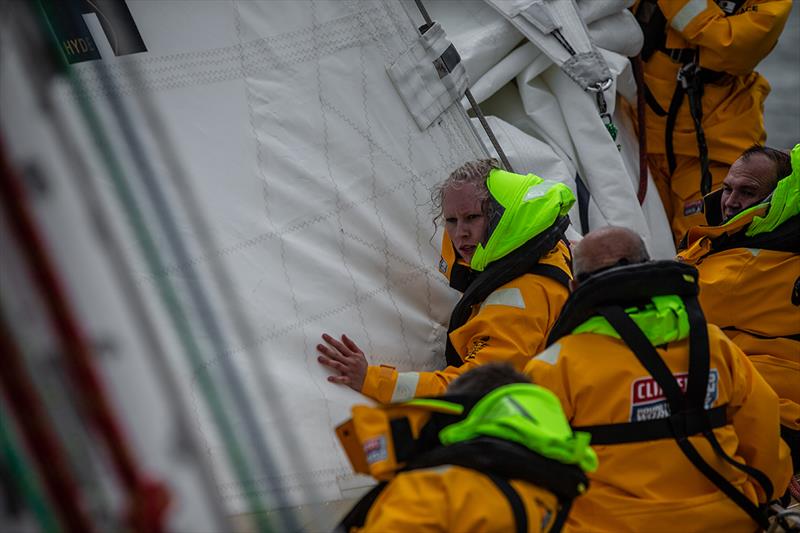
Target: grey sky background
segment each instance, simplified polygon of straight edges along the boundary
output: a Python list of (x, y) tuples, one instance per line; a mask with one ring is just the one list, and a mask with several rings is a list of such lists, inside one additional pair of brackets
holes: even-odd
[(788, 21), (776, 47), (757, 69), (770, 83), (772, 91), (765, 102), (765, 117), (768, 145), (777, 148), (791, 148), (796, 143), (800, 143), (800, 2), (795, 1)]

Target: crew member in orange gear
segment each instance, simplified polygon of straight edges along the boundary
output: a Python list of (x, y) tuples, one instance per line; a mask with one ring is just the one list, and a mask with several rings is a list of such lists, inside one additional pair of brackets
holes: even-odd
[(800, 469), (800, 145), (796, 145), (791, 156), (783, 152), (765, 147), (754, 147), (744, 152), (731, 168), (721, 190), (707, 198), (710, 225), (692, 228), (687, 235), (686, 249), (678, 253), (681, 260), (696, 267), (700, 274), (700, 301), (708, 321), (718, 326), (747, 354), (757, 370), (772, 387), (780, 398), (781, 434), (792, 450), (795, 473)]
[(434, 372), (399, 372), (392, 366), (368, 364), (365, 355), (346, 334), (338, 340), (325, 333), (322, 337), (326, 344), (318, 344), (319, 362), (337, 372), (328, 378), (330, 382), (344, 384), (382, 403), (403, 401), (415, 397), (442, 394), (450, 381), (466, 371), (489, 361), (506, 362), (519, 371), (544, 345), (544, 340), (569, 293), (568, 284), (571, 278), (570, 253), (563, 234), (569, 222), (567, 213), (574, 200), (571, 191), (563, 184), (546, 180), (532, 174), (521, 175), (501, 170), (493, 159), (466, 163), (450, 175), (434, 194), (445, 221), (445, 232), (439, 269), (463, 295), (451, 315), (445, 349), (446, 369)]
[(588, 482), (584, 471), (596, 468), (597, 461), (585, 435), (575, 435), (567, 422), (557, 398), (549, 391), (533, 384), (523, 375), (503, 363), (487, 363), (464, 373), (451, 383), (444, 397), (374, 407), (354, 406), (352, 419), (336, 430), (356, 471), (372, 475), (384, 483), (376, 486), (356, 504), (336, 530), (351, 532), (481, 532), (556, 533), (561, 531), (573, 500), (585, 492)]
[(766, 136), (763, 119), (763, 103), (771, 88), (765, 79), (753, 70), (774, 47), (790, 12), (792, 0), (640, 0), (635, 10), (646, 38), (642, 52), (645, 85), (648, 163), (669, 219), (677, 244), (689, 228), (702, 224), (702, 197), (720, 185), (729, 167), (748, 146), (764, 143)]
[(717, 327), (705, 322), (697, 300), (697, 270), (675, 261), (649, 261), (641, 239), (627, 229), (608, 227), (589, 233), (574, 249), (575, 288), (549, 338), (549, 347), (530, 362), (524, 371), (537, 383), (556, 393), (575, 432), (588, 432), (600, 466), (589, 475), (591, 487), (572, 507), (565, 531), (649, 531), (667, 524), (679, 531), (751, 531), (768, 524), (759, 506), (785, 491), (791, 474), (789, 452), (778, 431), (778, 398), (740, 349)]

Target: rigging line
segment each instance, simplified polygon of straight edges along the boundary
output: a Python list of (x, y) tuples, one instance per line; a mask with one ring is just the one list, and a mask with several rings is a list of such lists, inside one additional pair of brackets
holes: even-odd
[[(57, 519), (40, 487), (39, 482), (33, 472), (33, 468), (20, 448), (20, 443), (10, 428), (5, 424), (6, 416), (5, 410), (0, 410), (0, 454), (4, 468), (2, 474), (7, 474), (13, 489), (17, 490), (27, 504), (43, 532), (48, 533), (60, 533), (60, 528)], [(5, 356), (9, 353), (4, 351)], [(0, 328), (5, 329), (2, 324)]]
[[(170, 248), (174, 252), (177, 264), (185, 264), (187, 285), (190, 299), (211, 342), (221, 365), (228, 392), (232, 397), (235, 406), (244, 423), (245, 431), (264, 477), (269, 480), (270, 472), (277, 470), (267, 452), (268, 443), (255, 415), (253, 404), (246, 395), (246, 387), (230, 356), (221, 326), (209, 298), (199, 281), (199, 277), (191, 263), (191, 257), (174, 219), (164, 190), (156, 177), (156, 172), (147, 156), (143, 142), (137, 134), (126, 107), (111, 79), (107, 65), (101, 60), (93, 65), (109, 98), (113, 115), (117, 121), (144, 187)], [(288, 506), (285, 496), (281, 490), (275, 490), (278, 507)], [(299, 529), (299, 524), (291, 523), (287, 526), (293, 530)], [(293, 523), (293, 515), (280, 515)]]
[(132, 310), (134, 319), (143, 335), (147, 353), (161, 387), (168, 399), (171, 415), (183, 450), (189, 453), (199, 471), (204, 484), (207, 502), (220, 528), (231, 531), (228, 516), (222, 506), (222, 496), (214, 477), (211, 464), (207, 459), (193, 426), (188, 421), (192, 418), (190, 409), (181, 393), (175, 370), (167, 361), (167, 356), (152, 319), (146, 308), (141, 291), (136, 288), (131, 270), (123, 251), (112, 232), (113, 227), (106, 213), (97, 191), (90, 181), (91, 171), (67, 126), (59, 105), (54, 100), (53, 92), (48, 90), (59, 69), (57, 58), (52, 54), (47, 54), (45, 45), (35, 33), (22, 31), (19, 37), (30, 49), (45, 52), (35, 66), (28, 65), (28, 85), (33, 88), (37, 103), (49, 118), (66, 159), (71, 165), (75, 172), (68, 172), (74, 180), (80, 199), (94, 226), (95, 236), (102, 244), (111, 272)]
[[(66, 527), (73, 531), (94, 531), (94, 527), (81, 503), (78, 487), (70, 470), (63, 451), (23, 362), (23, 358), (6, 325), (5, 317), (0, 313), (0, 382), (2, 389), (22, 431), (27, 444), (37, 463), (51, 500), (57, 508)], [(41, 248), (42, 243), (37, 232), (32, 231), (32, 219), (23, 202), (21, 185), (12, 173), (11, 163), (7, 160), (5, 146), (0, 143), (0, 199), (3, 204), (3, 213), (11, 232), (33, 275), (37, 268), (32, 263), (35, 248)], [(34, 278), (33, 285), (42, 285)]]
[[(144, 119), (148, 124), (167, 167), (168, 174), (174, 179), (176, 189), (184, 193), (179, 196), (192, 225), (204, 250), (219, 250), (206, 218), (203, 214), (194, 188), (190, 182), (185, 166), (177, 156), (178, 152), (154, 103), (142, 91), (134, 91), (136, 99), (144, 113)], [(214, 281), (219, 289), (227, 314), (231, 317), (237, 336), (241, 339), (242, 345), (254, 351), (245, 350), (256, 370), (255, 376), (259, 389), (264, 394), (268, 408), (274, 412), (282, 412), (283, 399), (274, 392), (275, 384), (261, 361), (256, 356), (256, 347), (259, 343), (255, 330), (243, 310), (241, 304), (235, 297), (237, 293), (230, 274), (220, 256), (212, 253), (208, 260)], [(278, 431), (278, 436), (289, 456), (291, 462), (300, 470), (307, 462), (300, 449), (292, 439), (293, 431)], [(142, 75), (135, 63), (125, 64), (125, 73), (132, 79), (134, 86), (144, 86)], [(266, 445), (264, 451), (267, 460), (272, 464), (276, 462)], [(314, 497), (317, 492), (315, 485), (310, 484), (311, 500), (318, 501)]]
[(172, 419), (176, 426), (180, 441), (193, 459), (205, 486), (208, 503), (220, 527), (225, 530), (233, 530), (232, 525), (221, 503), (223, 499), (210, 463), (206, 458), (197, 433), (188, 421), (192, 419), (191, 409), (184, 400), (174, 368), (168, 363), (165, 349), (160, 339), (155, 325), (145, 305), (142, 293), (136, 286), (129, 264), (125, 260), (124, 253), (117, 240), (111, 232), (113, 227), (109, 218), (104, 210), (97, 190), (90, 182), (91, 171), (79, 150), (75, 145), (64, 121), (53, 102), (46, 103), (56, 135), (61, 142), (67, 157), (77, 169), (71, 174), (78, 191), (80, 199), (94, 226), (96, 237), (102, 244), (112, 274), (133, 314), (134, 319), (139, 326), (145, 345), (145, 349), (170, 406)]
[[(492, 145), (495, 149), (505, 169), (510, 172), (514, 171), (505, 153), (496, 138), (484, 115), (477, 102), (474, 98), (469, 88), (465, 88), (465, 95), (470, 104), (472, 110), (475, 114), (488, 137)], [(421, 0), (414, 0), (416, 5), (427, 25), (433, 24), (433, 21), (423, 4)]]
[(3, 177), (2, 181), (3, 199), (17, 244), (21, 249), (35, 288), (43, 300), (48, 320), (62, 345), (69, 375), (79, 395), (81, 405), (95, 430), (105, 445), (115, 472), (127, 493), (129, 508), (129, 525), (135, 529), (145, 529), (155, 532), (162, 531), (164, 513), (169, 502), (169, 494), (164, 484), (145, 475), (129, 445), (93, 359), (94, 354), (72, 306), (63, 283), (57, 274), (56, 267), (34, 218), (24, 189), (10, 167), (2, 137), (0, 139), (0, 166)]
[[(99, 117), (89, 102), (85, 85), (70, 67), (56, 39), (55, 33), (50, 23), (43, 2), (48, 0), (37, 0), (38, 14), (50, 42), (50, 46), (59, 60), (76, 95), (80, 110), (95, 144), (106, 167), (126, 216), (152, 274), (156, 279), (162, 301), (178, 334), (187, 357), (194, 368), (202, 368), (203, 362), (200, 350), (193, 336), (186, 316), (172, 287), (164, 278), (156, 276), (164, 267), (153, 240), (144, 222), (138, 203), (122, 177), (121, 166), (110, 145)], [(243, 487), (247, 483), (250, 471), (245, 456), (234, 437), (233, 429), (217, 395), (214, 384), (206, 372), (197, 373), (201, 389), (223, 441), (235, 474)], [(249, 490), (245, 495), (260, 531), (269, 531), (270, 527), (264, 518), (261, 502)]]

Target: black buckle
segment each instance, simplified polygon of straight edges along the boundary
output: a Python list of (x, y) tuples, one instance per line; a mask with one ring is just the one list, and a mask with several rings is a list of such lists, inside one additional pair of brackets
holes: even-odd
[(686, 440), (689, 436), (696, 435), (710, 429), (710, 421), (707, 410), (694, 408), (688, 410), (684, 410), (674, 414), (670, 415), (668, 419), (671, 430), (675, 438), (680, 441)]

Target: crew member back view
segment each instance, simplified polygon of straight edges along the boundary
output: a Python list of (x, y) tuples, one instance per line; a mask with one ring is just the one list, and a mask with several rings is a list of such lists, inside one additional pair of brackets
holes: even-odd
[(677, 531), (752, 531), (767, 524), (761, 506), (785, 490), (791, 473), (787, 448), (778, 435), (778, 398), (742, 352), (715, 326), (706, 323), (697, 301), (697, 273), (694, 268), (672, 261), (650, 262), (640, 238), (624, 228), (602, 228), (587, 235), (574, 249), (576, 287), (548, 339), (549, 347), (525, 368), (535, 382), (553, 391), (560, 399), (573, 429), (590, 433), (600, 468), (590, 476), (592, 486), (586, 495), (575, 502), (566, 529), (572, 531), (652, 531), (655, 524), (668, 524)]

